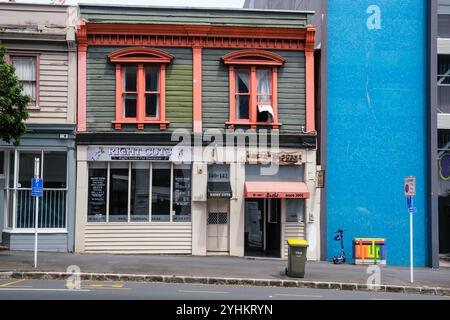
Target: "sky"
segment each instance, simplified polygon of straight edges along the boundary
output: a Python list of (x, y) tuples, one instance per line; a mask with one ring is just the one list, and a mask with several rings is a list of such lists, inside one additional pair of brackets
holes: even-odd
[[(78, 3), (93, 4), (121, 4), (132, 5), (165, 6), (173, 6), (196, 7), (224, 7), (242, 8), (245, 0), (188, 0), (190, 1), (183, 0), (16, 0), (16, 2), (21, 3), (41, 3), (48, 4), (52, 2), (60, 3), (61, 1), (65, 1), (67, 4), (74, 5)], [(0, 2), (7, 2), (7, 0), (0, 0)]]

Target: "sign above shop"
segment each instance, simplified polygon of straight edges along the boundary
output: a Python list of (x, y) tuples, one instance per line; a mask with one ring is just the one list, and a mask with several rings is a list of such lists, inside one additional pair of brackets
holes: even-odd
[(139, 147), (119, 146), (97, 146), (93, 147), (88, 147), (87, 158), (88, 161), (163, 161), (186, 162), (191, 162), (191, 148), (187, 147), (161, 147), (143, 146)]
[(253, 164), (262, 164), (267, 163), (265, 164), (274, 163), (280, 165), (302, 165), (304, 161), (303, 160), (303, 154), (301, 151), (293, 152), (286, 152), (272, 153), (268, 151), (263, 152), (247, 151), (246, 156), (246, 162)]

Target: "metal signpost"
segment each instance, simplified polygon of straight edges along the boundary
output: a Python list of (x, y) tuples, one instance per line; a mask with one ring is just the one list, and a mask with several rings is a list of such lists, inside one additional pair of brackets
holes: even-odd
[(35, 199), (35, 235), (34, 258), (34, 268), (37, 268), (37, 259), (38, 239), (38, 226), (39, 220), (38, 222), (39, 204), (39, 198), (43, 196), (43, 181), (40, 177), (40, 159), (35, 157), (34, 174), (34, 179), (32, 179), (32, 195)]
[(417, 212), (417, 208), (413, 207), (413, 198), (416, 194), (416, 179), (414, 176), (405, 177), (404, 189), (405, 195), (407, 198), (408, 211), (410, 216), (410, 280), (412, 284), (414, 279), (413, 276), (413, 214)]

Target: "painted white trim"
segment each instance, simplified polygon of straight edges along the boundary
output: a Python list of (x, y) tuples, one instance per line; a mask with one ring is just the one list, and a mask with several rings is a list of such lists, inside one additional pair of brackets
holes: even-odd
[(437, 118), (437, 125), (438, 129), (450, 129), (450, 114), (448, 113), (438, 113)]
[[(34, 228), (32, 229), (3, 229), (4, 234), (5, 233), (16, 234), (34, 234), (35, 231)], [(41, 234), (68, 234), (68, 233), (67, 229), (38, 229), (38, 233)]]
[(438, 54), (450, 54), (450, 39), (448, 38), (438, 38), (437, 41), (437, 46)]

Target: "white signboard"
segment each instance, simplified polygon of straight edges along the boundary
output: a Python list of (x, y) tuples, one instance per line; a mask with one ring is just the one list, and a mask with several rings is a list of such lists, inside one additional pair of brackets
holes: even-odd
[(190, 162), (192, 158), (191, 147), (177, 147), (141, 146), (137, 147), (131, 146), (96, 146), (94, 147), (88, 147), (87, 156), (87, 161), (160, 161), (183, 162), (183, 163)]
[(408, 176), (410, 177), (405, 177), (404, 189), (405, 195), (406, 196), (415, 196), (416, 194), (416, 177), (412, 176)]

